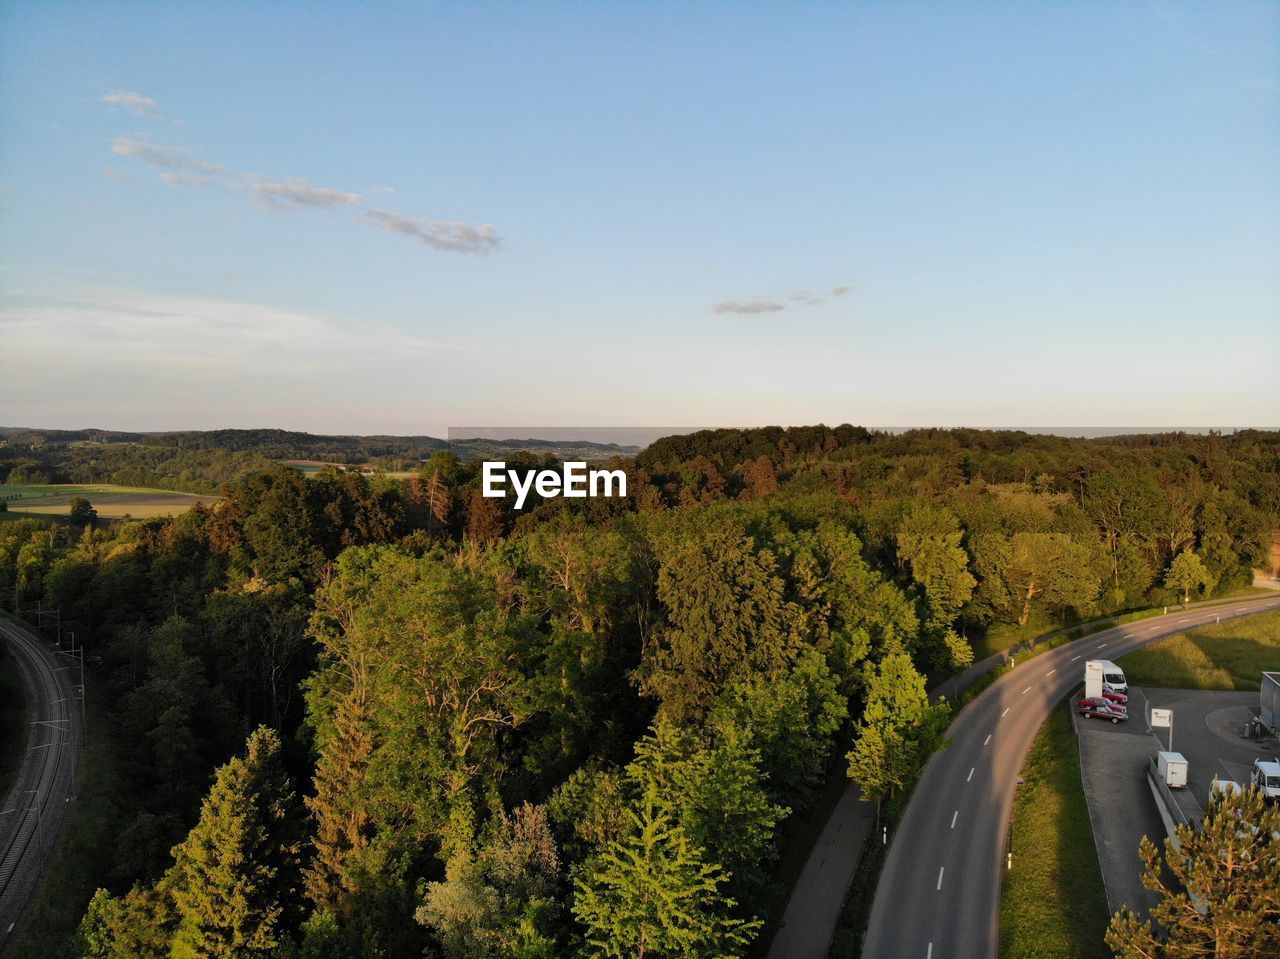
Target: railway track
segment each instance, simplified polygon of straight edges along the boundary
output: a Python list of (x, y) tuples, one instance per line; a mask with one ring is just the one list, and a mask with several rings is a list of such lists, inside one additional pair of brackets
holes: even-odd
[(24, 762), (0, 810), (0, 948), (4, 944), (41, 877), (71, 799), (83, 735), (80, 703), (72, 684), (69, 657), (56, 654), (39, 636), (12, 619), (0, 619), (0, 639), (16, 660), (27, 693), (30, 728)]

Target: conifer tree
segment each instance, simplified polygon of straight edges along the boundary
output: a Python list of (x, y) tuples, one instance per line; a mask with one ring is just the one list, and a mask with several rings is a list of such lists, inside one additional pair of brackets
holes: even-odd
[(249, 737), (245, 758), (236, 757), (218, 770), (215, 781), (202, 806), (200, 819), (185, 841), (174, 849), (175, 863), (166, 877), (171, 883), (178, 920), (171, 951), (175, 959), (204, 959), (269, 956), (285, 942), (299, 897), (299, 831), (291, 785), (281, 763), (279, 738), (275, 732), (262, 726)]
[[(1156, 845), (1144, 835), (1139, 851), (1145, 865), (1142, 885), (1163, 897), (1143, 922), (1125, 905), (1113, 918), (1105, 939), (1120, 959), (1260, 959), (1280, 955), (1280, 806), (1267, 806), (1259, 790), (1251, 787), (1242, 794), (1220, 797), (1211, 802), (1201, 830), (1186, 824), (1176, 830), (1177, 845), (1172, 839), (1165, 839), (1163, 863)], [(1165, 883), (1165, 868), (1176, 882)]]
[(761, 922), (733, 917), (736, 902), (719, 891), (728, 877), (719, 865), (704, 861), (702, 851), (690, 841), (683, 828), (659, 808), (655, 787), (650, 786), (638, 809), (629, 811), (630, 827), (625, 835), (611, 843), (575, 882), (577, 894), (572, 911), (586, 929), (587, 954), (592, 957), (670, 959), (737, 959), (756, 935)]

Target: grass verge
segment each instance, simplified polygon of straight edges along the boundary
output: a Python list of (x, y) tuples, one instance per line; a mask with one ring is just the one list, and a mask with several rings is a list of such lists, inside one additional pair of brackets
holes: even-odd
[(5, 647), (0, 646), (0, 801), (7, 795), (14, 778), (21, 766), (26, 746), (28, 727), (26, 719), (26, 692), (16, 662)]
[(90, 898), (110, 865), (104, 858), (114, 846), (120, 816), (114, 800), (117, 793), (117, 768), (115, 748), (105, 715), (93, 705), (102, 699), (90, 696), (86, 726), (83, 764), (61, 836), (50, 856), (44, 876), (3, 950), (4, 959), (79, 959), (76, 943), (78, 925)]
[(1005, 874), (1001, 907), (1001, 959), (1110, 959), (1111, 955), (1103, 940), (1109, 917), (1080, 771), (1078, 744), (1067, 708), (1055, 708), (1039, 732), (1022, 771), (1023, 784), (1017, 789), (1012, 818), (1012, 869)]
[(1130, 684), (1162, 688), (1173, 688), (1257, 691), (1262, 670), (1280, 671), (1280, 613), (1273, 612), (1203, 627), (1158, 641), (1143, 649), (1129, 654), (1120, 661)]

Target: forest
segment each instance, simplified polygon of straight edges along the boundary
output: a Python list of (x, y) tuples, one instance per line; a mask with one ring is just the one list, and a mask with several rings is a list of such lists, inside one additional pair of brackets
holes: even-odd
[[(178, 517), (108, 525), (0, 522), (0, 587), (13, 587), (20, 607), (55, 607), (89, 652), (91, 695), (119, 756), (109, 847), (85, 882), (83, 920), (47, 943), (49, 954), (69, 957), (266, 956), (347, 959), (425, 955), (449, 959), (761, 955), (789, 892), (775, 877), (786, 844), (831, 777), (852, 776), (870, 797), (903, 789), (942, 740), (950, 707), (929, 702), (927, 685), (971, 663), (974, 643), (994, 627), (1066, 624), (1118, 611), (1230, 593), (1248, 585), (1280, 528), (1280, 433), (1142, 435), (1092, 440), (976, 430), (918, 430), (896, 435), (849, 426), (710, 431), (668, 438), (612, 464), (629, 472), (627, 499), (536, 501), (521, 511), (479, 494), (479, 466), (443, 449), (425, 450), (407, 479), (326, 470), (308, 478), (254, 450), (202, 450), (237, 460), (236, 476), (208, 475), (222, 499)], [(509, 469), (554, 466), (549, 454), (508, 455)]]

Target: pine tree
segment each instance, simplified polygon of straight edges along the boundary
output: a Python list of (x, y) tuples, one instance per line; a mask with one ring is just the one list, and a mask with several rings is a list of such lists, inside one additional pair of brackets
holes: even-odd
[[(1216, 798), (1210, 805), (1201, 830), (1185, 824), (1176, 830), (1177, 843), (1166, 838), (1163, 864), (1157, 846), (1144, 836), (1139, 851), (1145, 865), (1143, 885), (1163, 897), (1143, 922), (1125, 905), (1113, 918), (1105, 939), (1120, 959), (1260, 959), (1280, 955), (1280, 806), (1267, 806), (1259, 791), (1253, 787), (1241, 794)], [(1165, 868), (1177, 882), (1165, 883)]]
[(575, 882), (577, 894), (572, 911), (586, 929), (587, 955), (612, 959), (702, 959), (711, 955), (721, 959), (737, 959), (757, 933), (760, 921), (733, 918), (736, 902), (718, 891), (728, 877), (718, 865), (704, 861), (702, 851), (690, 841), (683, 829), (659, 809), (655, 787), (650, 786), (638, 810), (629, 811), (630, 827), (626, 834), (609, 845)]
[(299, 895), (299, 824), (294, 812), (294, 796), (280, 757), (281, 745), (277, 733), (264, 727), (250, 735), (245, 758), (236, 757), (218, 770), (213, 786), (203, 804), (199, 821), (183, 843), (174, 848), (175, 863), (166, 878), (171, 882), (178, 920), (172, 947), (174, 959), (203, 959), (268, 956), (285, 942)]

